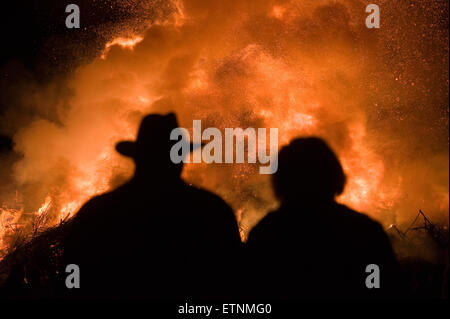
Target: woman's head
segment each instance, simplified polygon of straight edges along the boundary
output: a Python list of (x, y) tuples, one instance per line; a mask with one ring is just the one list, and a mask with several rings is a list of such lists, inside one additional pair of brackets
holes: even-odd
[(312, 201), (334, 200), (335, 197), (343, 192), (346, 181), (346, 177), (339, 160), (335, 154), (322, 138), (310, 137), (308, 138), (297, 138), (281, 149), (278, 156), (278, 169), (272, 178), (274, 190), (276, 195), (282, 202), (291, 201)]

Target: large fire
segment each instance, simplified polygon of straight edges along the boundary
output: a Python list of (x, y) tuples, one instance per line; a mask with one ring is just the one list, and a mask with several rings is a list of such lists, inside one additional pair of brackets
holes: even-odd
[[(14, 164), (14, 186), (0, 197), (0, 253), (6, 253), (18, 234), (32, 234), (39, 216), (46, 215), (43, 227), (54, 225), (74, 214), (88, 198), (115, 187), (132, 175), (133, 163), (114, 152), (114, 144), (121, 139), (134, 139), (140, 118), (146, 113), (175, 111), (183, 127), (190, 127), (193, 119), (201, 119), (204, 127), (275, 127), (279, 129), (279, 147), (299, 135), (317, 135), (325, 138), (340, 156), (349, 179), (346, 190), (338, 200), (388, 225), (408, 220), (420, 207), (443, 219), (448, 213), (448, 140), (430, 141), (432, 153), (423, 144), (420, 122), (411, 121), (406, 125), (408, 114), (401, 106), (416, 105), (417, 99), (434, 107), (448, 97), (448, 92), (427, 92), (428, 88), (446, 75), (431, 77), (412, 65), (417, 63), (440, 70), (433, 57), (422, 57), (415, 34), (432, 32), (429, 26), (419, 21), (415, 30), (404, 20), (401, 6), (382, 1), (383, 23), (381, 30), (365, 28), (365, 2), (353, 1), (351, 5), (344, 1), (235, 1), (200, 3), (196, 1), (176, 1), (173, 14), (155, 22), (143, 33), (130, 38), (118, 37), (108, 42), (98, 58), (80, 67), (65, 83), (53, 84), (47, 89), (24, 93), (26, 100), (38, 108), (56, 110), (57, 119), (38, 116), (14, 135), (15, 151), (24, 156)], [(244, 236), (262, 216), (276, 205), (270, 186), (269, 177), (258, 174), (257, 164), (187, 164), (183, 174), (189, 182), (220, 194), (235, 210)], [(59, 86), (67, 87), (71, 93), (61, 93), (54, 88)], [(448, 126), (448, 116), (443, 116), (444, 126)]]

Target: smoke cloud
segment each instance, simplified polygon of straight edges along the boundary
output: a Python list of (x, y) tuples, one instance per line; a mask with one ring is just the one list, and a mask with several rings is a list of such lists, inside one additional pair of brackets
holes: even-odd
[[(175, 111), (182, 127), (191, 128), (193, 120), (202, 120), (202, 127), (278, 128), (280, 147), (296, 136), (313, 135), (325, 138), (341, 158), (349, 181), (345, 192), (339, 200), (386, 224), (408, 222), (422, 208), (432, 219), (448, 221), (448, 27), (443, 20), (448, 9), (439, 1), (377, 1), (381, 9), (381, 29), (366, 29), (365, 22), (367, 1), (290, 0), (223, 0), (213, 1), (188, 0), (171, 2), (170, 13), (154, 20), (146, 29), (130, 38), (116, 41), (95, 58), (81, 65), (71, 74), (42, 85), (25, 80), (10, 97), (17, 111), (7, 112), (2, 120), (6, 125), (1, 129), (14, 135), (16, 157), (5, 159), (2, 174), (12, 182), (2, 187), (0, 198), (4, 206), (21, 212), (16, 222), (28, 225), (27, 213), (37, 212), (47, 198), (51, 198), (51, 223), (78, 209), (82, 203), (92, 196), (116, 186), (132, 175), (133, 162), (114, 153), (114, 144), (120, 140), (134, 139), (140, 119), (147, 113)], [(277, 204), (272, 194), (269, 177), (258, 173), (258, 164), (186, 164), (183, 175), (189, 182), (218, 193), (234, 208), (244, 233), (248, 232), (259, 219)]]

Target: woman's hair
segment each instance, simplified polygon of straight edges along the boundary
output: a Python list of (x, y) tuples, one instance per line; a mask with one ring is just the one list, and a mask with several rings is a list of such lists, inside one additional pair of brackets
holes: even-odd
[(316, 137), (310, 137), (308, 138), (298, 138), (294, 140), (288, 145), (281, 149), (278, 156), (278, 169), (273, 176), (272, 180), (275, 193), (280, 200), (293, 200), (297, 199), (308, 200), (334, 199), (335, 196), (341, 194), (345, 188), (346, 178), (343, 169), (338, 158), (324, 140)]

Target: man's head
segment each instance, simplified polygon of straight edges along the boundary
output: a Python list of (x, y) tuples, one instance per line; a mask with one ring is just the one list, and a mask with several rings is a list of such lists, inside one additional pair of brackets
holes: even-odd
[(116, 150), (123, 155), (133, 158), (136, 164), (136, 176), (151, 176), (154, 178), (158, 176), (171, 177), (179, 177), (181, 173), (183, 163), (176, 164), (171, 161), (170, 156), (170, 149), (177, 141), (170, 141), (170, 134), (173, 129), (178, 128), (178, 123), (175, 114), (171, 113), (166, 115), (154, 114), (147, 115), (142, 121), (138, 133), (136, 141), (125, 141), (119, 142), (116, 146)]
[(320, 138), (311, 137), (309, 138), (299, 138), (294, 140), (288, 145), (282, 148), (278, 156), (278, 169), (272, 178), (274, 189), (277, 196), (282, 202), (293, 202), (297, 201), (308, 202), (315, 202), (332, 201), (335, 197), (343, 192), (346, 180), (343, 169), (336, 155), (326, 143)]

